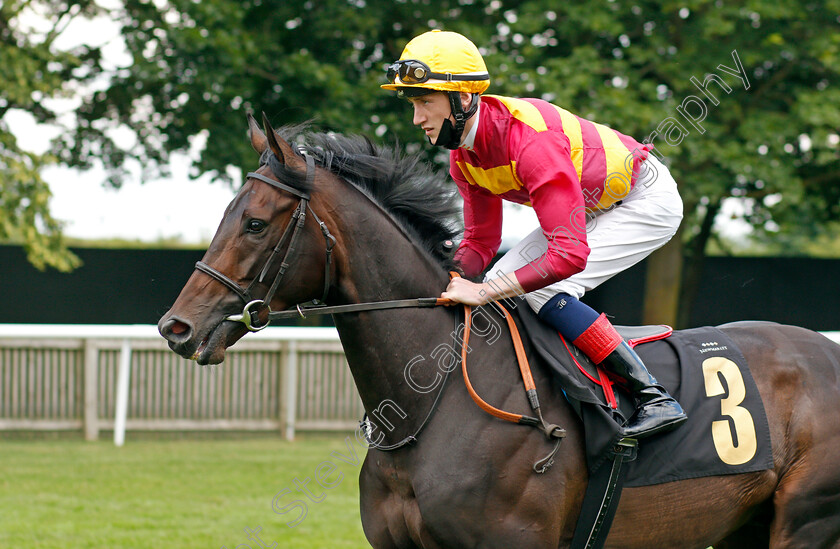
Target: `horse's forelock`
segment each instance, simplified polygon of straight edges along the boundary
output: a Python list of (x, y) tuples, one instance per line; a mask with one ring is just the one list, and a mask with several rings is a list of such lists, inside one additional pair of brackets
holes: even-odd
[(312, 184), (308, 179), (305, 171), (289, 167), (286, 163), (282, 162), (272, 153), (270, 149), (266, 149), (262, 154), (260, 158), (260, 166), (268, 166), (275, 178), (280, 182), (308, 194), (312, 193)]

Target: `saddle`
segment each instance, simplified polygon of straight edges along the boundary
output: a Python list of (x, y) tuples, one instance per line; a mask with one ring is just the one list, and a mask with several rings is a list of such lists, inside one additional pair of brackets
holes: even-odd
[[(687, 412), (689, 419), (679, 429), (641, 441), (637, 458), (629, 463), (625, 486), (643, 486), (699, 477), (759, 471), (773, 467), (768, 423), (762, 401), (745, 359), (735, 343), (715, 326), (675, 331), (666, 326), (615, 326), (618, 331), (640, 356), (649, 370)], [(519, 331), (531, 352), (547, 364), (566, 398), (584, 423), (586, 462), (591, 475), (604, 463), (609, 463), (622, 436), (621, 425), (636, 411), (633, 398), (582, 353), (545, 323), (527, 306), (509, 308), (511, 330)]]
[[(709, 327), (675, 332), (668, 326), (616, 326), (617, 331), (640, 356), (651, 373), (680, 402), (689, 419), (676, 430), (643, 440), (640, 448), (637, 440), (624, 438), (620, 426), (636, 411), (633, 398), (625, 398), (602, 369), (537, 317), (530, 307), (514, 307), (514, 315), (496, 304), (508, 323), (528, 396), (539, 420), (529, 419), (550, 438), (557, 436), (553, 452), (534, 466), (536, 473), (544, 472), (552, 463), (565, 430), (545, 421), (540, 411), (536, 391), (519, 331), (523, 331), (532, 348), (553, 370), (566, 398), (582, 420), (589, 479), (571, 546), (575, 549), (602, 549), (624, 486), (642, 486), (706, 476), (751, 472), (772, 468), (773, 464), (768, 424), (760, 395), (742, 354), (731, 339), (718, 329)], [(466, 356), (462, 354), (462, 366), (468, 390), (478, 405), (500, 419), (528, 424), (522, 418), (493, 408), (476, 395), (470, 383), (466, 368)], [(470, 310), (466, 308), (465, 346), (469, 331)]]

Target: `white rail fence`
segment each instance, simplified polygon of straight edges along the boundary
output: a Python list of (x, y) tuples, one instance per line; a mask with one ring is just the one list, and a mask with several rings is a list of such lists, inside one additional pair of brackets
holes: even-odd
[[(96, 440), (101, 430), (113, 431), (116, 445), (123, 444), (125, 430), (242, 430), (275, 431), (292, 440), (297, 430), (353, 430), (364, 412), (335, 329), (329, 328), (271, 328), (247, 336), (228, 350), (223, 366), (201, 367), (172, 353), (153, 326), (0, 325), (0, 430), (82, 430), (87, 440)], [(828, 337), (840, 344), (840, 332), (823, 332)]]
[(275, 430), (292, 440), (296, 430), (342, 430), (355, 428), (363, 410), (336, 332), (333, 328), (270, 328), (255, 334), (249, 334), (228, 351), (223, 366), (201, 367), (172, 353), (154, 326), (76, 326), (0, 324), (0, 430), (82, 430), (87, 440), (97, 439), (101, 430), (113, 430), (116, 444), (122, 444), (125, 430)]

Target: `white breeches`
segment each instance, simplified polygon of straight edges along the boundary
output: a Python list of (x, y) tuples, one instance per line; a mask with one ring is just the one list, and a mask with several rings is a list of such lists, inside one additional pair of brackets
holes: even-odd
[[(526, 294), (525, 298), (533, 310), (538, 312), (543, 305), (555, 295), (562, 292), (578, 298), (615, 275), (631, 267), (668, 242), (677, 231), (683, 215), (683, 205), (675, 181), (666, 167), (651, 154), (642, 165), (638, 181), (633, 189), (619, 204), (609, 209), (589, 215), (586, 237), (590, 252), (584, 270), (566, 279)], [(502, 274), (511, 273), (524, 266), (548, 249), (548, 243), (542, 228), (538, 227), (504, 255), (486, 274), (485, 281), (497, 278)]]

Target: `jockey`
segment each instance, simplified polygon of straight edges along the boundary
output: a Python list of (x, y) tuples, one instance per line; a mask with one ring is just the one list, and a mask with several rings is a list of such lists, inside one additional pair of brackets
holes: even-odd
[(388, 81), (382, 88), (395, 91), (413, 105), (413, 123), (422, 129), (432, 145), (450, 148), (450, 172), (463, 198), (465, 233), (454, 258), (468, 278), (476, 277), (490, 264), (501, 244), (503, 199), (533, 207), (540, 226), (505, 254), (479, 284), (460, 277), (452, 280), (441, 296), (473, 307), (519, 294), (544, 321), (605, 369), (625, 380), (636, 402), (636, 412), (623, 428), (625, 437), (642, 438), (674, 428), (687, 419), (681, 407), (653, 377), (633, 349), (625, 343), (606, 316), (579, 301), (585, 292), (638, 262), (670, 240), (682, 219), (683, 206), (675, 181), (651, 152), (652, 147), (607, 127), (588, 121), (543, 100), (484, 95), (491, 81), (482, 56), (472, 42), (458, 33), (435, 30), (416, 36), (406, 46), (399, 60), (388, 67)]

